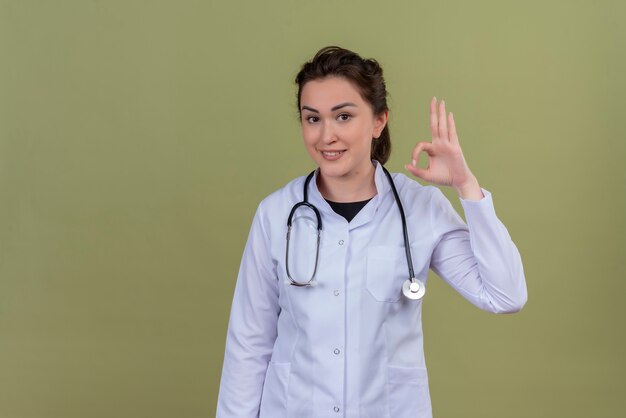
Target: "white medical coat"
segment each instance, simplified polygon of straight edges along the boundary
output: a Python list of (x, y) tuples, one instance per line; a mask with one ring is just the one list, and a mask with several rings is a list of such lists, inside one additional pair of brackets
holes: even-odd
[[(286, 222), (292, 206), (303, 199), (304, 176), (292, 181), (263, 200), (256, 211), (242, 259), (231, 308), (217, 407), (217, 418), (339, 418), (430, 418), (432, 414), (424, 352), (421, 319), (422, 302), (405, 298), (400, 290), (408, 275), (400, 215), (389, 184), (380, 164), (374, 161), (377, 195), (367, 203), (350, 223), (334, 212), (321, 195), (316, 185), (317, 171), (309, 186), (309, 200), (321, 213), (323, 225), (316, 287), (289, 286), (285, 268)], [(467, 225), (440, 190), (432, 185), (424, 186), (402, 174), (394, 173), (393, 177), (405, 211), (416, 278), (426, 282), (429, 267), (469, 301), (485, 311), (507, 313), (519, 311), (528, 298), (521, 258), (505, 227), (496, 216), (490, 192), (482, 188), (484, 198), (478, 201), (460, 199), (467, 221)]]

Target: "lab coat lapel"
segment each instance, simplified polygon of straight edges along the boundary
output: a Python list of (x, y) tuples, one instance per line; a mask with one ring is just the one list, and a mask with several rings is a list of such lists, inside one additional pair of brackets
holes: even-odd
[(361, 210), (350, 223), (350, 230), (366, 224), (373, 220), (381, 204), (382, 200), (386, 198), (386, 194), (390, 190), (388, 181), (380, 163), (376, 160), (372, 160), (375, 166), (375, 184), (377, 191), (376, 196), (365, 206)]

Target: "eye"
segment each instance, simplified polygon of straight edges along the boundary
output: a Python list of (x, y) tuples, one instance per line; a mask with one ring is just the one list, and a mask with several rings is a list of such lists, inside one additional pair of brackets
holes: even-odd
[(351, 115), (346, 113), (343, 113), (338, 115), (338, 119), (341, 121), (348, 121), (351, 117)]
[(308, 116), (305, 118), (307, 122), (312, 123), (314, 123), (318, 121), (320, 119), (316, 116)]

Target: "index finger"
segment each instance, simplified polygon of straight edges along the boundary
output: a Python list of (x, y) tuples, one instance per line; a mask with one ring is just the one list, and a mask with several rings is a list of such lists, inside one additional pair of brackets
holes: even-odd
[(439, 139), (438, 117), (436, 108), (437, 100), (434, 95), (430, 103), (430, 123), (431, 137), (434, 142)]

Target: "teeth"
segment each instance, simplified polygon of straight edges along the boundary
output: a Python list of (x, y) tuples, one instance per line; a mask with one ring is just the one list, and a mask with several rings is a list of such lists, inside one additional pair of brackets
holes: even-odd
[(343, 152), (323, 152), (324, 155), (331, 156), (336, 156), (342, 153)]

